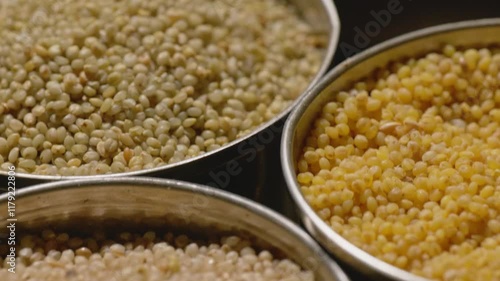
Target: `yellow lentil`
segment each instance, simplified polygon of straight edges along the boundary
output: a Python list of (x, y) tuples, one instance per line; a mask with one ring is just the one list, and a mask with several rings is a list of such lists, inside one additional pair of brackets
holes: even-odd
[[(297, 177), (308, 202), (317, 211), (328, 209), (332, 212), (322, 211), (321, 218), (337, 232), (357, 246), (375, 256), (398, 267), (433, 280), (500, 280), (500, 178), (500, 126), (499, 122), (500, 90), (490, 90), (500, 86), (497, 74), (500, 63), (498, 50), (461, 49), (447, 44), (441, 52), (401, 63), (395, 71), (387, 71), (373, 84), (362, 82), (348, 91), (340, 92), (321, 109), (331, 115), (328, 119), (321, 115), (315, 123), (323, 126), (332, 146), (324, 146), (328, 151), (325, 158), (316, 155), (317, 144), (324, 143), (315, 126), (311, 129), (303, 154), (299, 160), (301, 164)], [(317, 177), (334, 180), (331, 185), (334, 189), (323, 201), (325, 184)], [(318, 166), (322, 167), (321, 174), (314, 168)], [(367, 135), (373, 126), (375, 131)]]

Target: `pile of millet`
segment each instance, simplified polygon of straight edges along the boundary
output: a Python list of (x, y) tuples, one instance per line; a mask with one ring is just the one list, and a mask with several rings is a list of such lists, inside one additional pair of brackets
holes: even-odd
[(207, 281), (231, 280), (240, 281), (311, 281), (315, 279), (312, 272), (303, 270), (289, 259), (276, 259), (268, 250), (256, 251), (250, 241), (237, 236), (228, 236), (216, 240), (212, 239), (205, 241), (191, 240), (187, 235), (175, 235), (170, 232), (160, 236), (159, 232), (150, 231), (143, 234), (123, 232), (114, 237), (104, 232), (96, 232), (88, 238), (70, 235), (66, 233), (57, 233), (51, 230), (45, 230), (37, 235), (27, 235), (22, 237), (15, 273), (8, 272), (7, 259), (0, 266), (0, 280), (38, 280), (43, 281), (76, 280), (107, 281), (111, 280), (130, 281), (142, 280), (155, 281), (190, 281), (194, 280)]
[(496, 280), (500, 279), (500, 51), (496, 49), (463, 49), (448, 45), (439, 52), (429, 53), (422, 57), (389, 64), (386, 68), (378, 70), (372, 76), (354, 84), (350, 90), (332, 93), (332, 100), (323, 106), (309, 133), (297, 166), (297, 180), (306, 199), (318, 214), (332, 229), (363, 250), (397, 267), (433, 280)]
[(115, 173), (152, 168), (177, 162), (215, 150), (249, 133), (287, 108), (306, 88), (319, 69), (327, 36), (316, 32), (302, 20), (292, 6), (281, 0), (222, 0), (218, 1), (196, 0), (19, 0), (15, 1), (0, 1), (0, 168), (5, 171), (13, 164), (19, 173), (66, 176)]

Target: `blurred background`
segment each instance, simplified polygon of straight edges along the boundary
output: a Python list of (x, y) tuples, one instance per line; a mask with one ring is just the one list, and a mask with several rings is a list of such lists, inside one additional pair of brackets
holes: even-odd
[[(378, 13), (382, 10), (387, 10), (390, 2), (399, 2), (401, 12), (397, 14), (393, 14), (388, 25), (382, 28), (379, 34), (370, 38), (369, 47), (396, 36), (412, 31), (435, 25), (465, 20), (496, 17), (500, 17), (500, 1), (481, 0), (469, 1), (464, 1), (434, 0), (434, 1), (422, 0), (335, 0), (335, 4), (338, 10), (341, 22), (341, 33), (339, 43), (345, 43), (355, 46), (354, 41), (356, 33), (355, 28), (358, 27), (363, 31), (369, 22), (374, 20), (373, 12)], [(340, 49), (336, 53), (334, 64), (336, 64), (347, 58)]]

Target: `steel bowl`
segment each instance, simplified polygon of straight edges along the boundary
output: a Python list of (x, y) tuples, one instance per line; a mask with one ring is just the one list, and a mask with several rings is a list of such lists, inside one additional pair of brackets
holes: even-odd
[(196, 233), (200, 233), (206, 237), (211, 234), (237, 234), (251, 239), (259, 247), (271, 248), (296, 262), (304, 268), (312, 270), (318, 280), (349, 281), (337, 264), (330, 258), (312, 238), (296, 225), (280, 215), (264, 207), (233, 194), (195, 184), (172, 180), (134, 177), (66, 181), (42, 184), (19, 190), (15, 196), (15, 217), (7, 216), (9, 194), (0, 195), (0, 228), (4, 230), (9, 223), (8, 219), (16, 219), (16, 236), (49, 227), (59, 230), (77, 229), (92, 230), (104, 228), (121, 229), (132, 231), (138, 228), (142, 231), (166, 226), (170, 230), (184, 230)]
[(303, 197), (296, 179), (296, 165), (306, 137), (320, 109), (326, 102), (331, 100), (333, 93), (346, 89), (355, 82), (367, 76), (378, 68), (382, 67), (391, 62), (412, 57), (416, 57), (434, 51), (438, 51), (447, 43), (465, 47), (479, 47), (498, 46), (500, 42), (498, 35), (500, 31), (500, 19), (482, 19), (441, 25), (420, 30), (403, 35), (375, 46), (345, 61), (334, 68), (313, 88), (308, 92), (297, 107), (291, 114), (286, 123), (282, 138), (281, 157), (284, 175), (290, 193), (298, 208), (301, 220), (310, 234), (318, 240), (326, 249), (340, 260), (352, 266), (370, 277), (384, 280), (415, 281), (423, 281), (428, 280), (405, 271), (382, 261), (356, 247), (334, 231), (316, 214)]
[[(292, 105), (271, 120), (263, 124), (249, 134), (215, 150), (196, 157), (154, 168), (137, 171), (102, 175), (76, 176), (56, 176), (29, 174), (18, 174), (18, 186), (22, 187), (45, 182), (82, 178), (93, 179), (102, 179), (110, 177), (129, 176), (147, 176), (179, 179), (200, 183), (224, 189), (228, 189), (237, 176), (243, 176), (248, 179), (239, 183), (239, 187), (233, 192), (256, 199), (266, 180), (266, 163), (268, 162), (266, 157), (265, 146), (274, 140), (279, 143), (282, 129), (283, 121), (288, 114), (298, 103), (298, 99)], [(303, 19), (313, 27), (315, 32), (328, 35), (328, 45), (324, 51), (323, 62), (308, 86), (309, 88), (316, 83), (326, 73), (333, 58), (338, 42), (340, 31), (340, 22), (336, 8), (332, 0), (288, 0), (291, 4), (295, 6)], [(6, 171), (0, 171), (0, 178), (8, 176)]]

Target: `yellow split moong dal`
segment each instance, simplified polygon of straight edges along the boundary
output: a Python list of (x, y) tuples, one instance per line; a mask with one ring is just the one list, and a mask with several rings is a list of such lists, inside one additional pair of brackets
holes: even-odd
[(500, 280), (500, 51), (485, 49), (457, 49), (449, 44), (440, 53), (430, 53), (423, 57), (391, 64), (367, 79), (356, 83), (350, 90), (332, 94), (335, 98), (325, 105), (312, 126), (299, 161), (297, 178), (304, 196), (317, 213), (332, 229), (363, 250), (393, 265), (429, 279), (450, 281), (455, 280)]
[(0, 1), (0, 169), (5, 170), (14, 165), (19, 173), (72, 176), (113, 173), (142, 170), (174, 163), (215, 150), (249, 133), (287, 108), (306, 88), (321, 66), (327, 36), (317, 33), (301, 19), (292, 6), (281, 0), (219, 0), (215, 1), (199, 0), (19, 0), (15, 1)]

